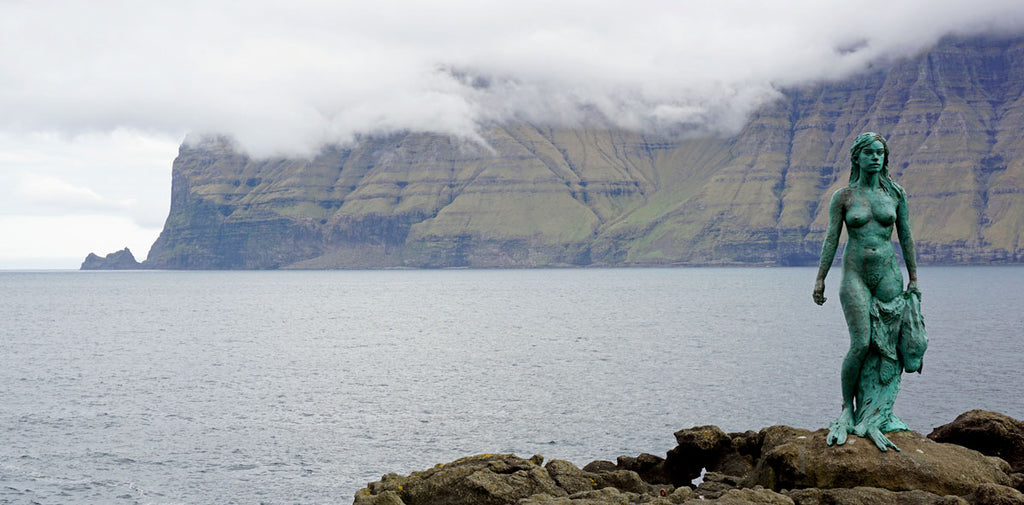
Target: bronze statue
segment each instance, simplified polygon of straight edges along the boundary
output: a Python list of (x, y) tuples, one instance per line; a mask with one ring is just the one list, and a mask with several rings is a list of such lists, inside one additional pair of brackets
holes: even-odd
[[(813, 296), (818, 306), (826, 302), (824, 281), (833, 262), (842, 228), (847, 227), (848, 239), (842, 258), (842, 278), (839, 291), (840, 299), (850, 336), (850, 348), (843, 361), (841, 376), (843, 405), (840, 417), (831, 423), (827, 444), (843, 445), (849, 432), (870, 439), (883, 451), (890, 447), (900, 449), (883, 434), (910, 429), (892, 411), (902, 371), (919, 372), (927, 341), (920, 312), (920, 292), (918, 288), (915, 249), (908, 218), (907, 198), (904, 190), (890, 178), (888, 171), (889, 151), (884, 137), (869, 131), (857, 137), (851, 150), (851, 172), (849, 184), (832, 194), (829, 210), (829, 225), (823, 245)], [(892, 240), (894, 227), (898, 236), (910, 282), (904, 292), (902, 274)]]

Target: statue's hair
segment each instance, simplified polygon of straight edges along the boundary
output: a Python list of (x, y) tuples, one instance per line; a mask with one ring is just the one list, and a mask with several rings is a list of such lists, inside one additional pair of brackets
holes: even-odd
[(888, 170), (889, 158), (889, 149), (885, 138), (879, 134), (872, 132), (864, 132), (857, 136), (850, 150), (851, 163), (850, 184), (856, 182), (860, 176), (860, 170), (858, 159), (860, 152), (876, 140), (883, 144), (884, 152), (883, 163), (879, 175), (879, 182), (882, 188), (889, 194), (899, 198), (905, 198), (905, 192), (891, 177)]

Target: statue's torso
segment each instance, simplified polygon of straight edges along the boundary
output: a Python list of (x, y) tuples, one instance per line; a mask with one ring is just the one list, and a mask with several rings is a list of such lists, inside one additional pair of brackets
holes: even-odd
[[(875, 296), (887, 301), (902, 288), (902, 277), (899, 271), (892, 239), (892, 234), (897, 214), (897, 199), (883, 190), (876, 188), (848, 187), (843, 190), (843, 217), (849, 236), (843, 255), (844, 272), (858, 274)], [(880, 282), (890, 277), (892, 282), (887, 282), (883, 292), (876, 292)]]

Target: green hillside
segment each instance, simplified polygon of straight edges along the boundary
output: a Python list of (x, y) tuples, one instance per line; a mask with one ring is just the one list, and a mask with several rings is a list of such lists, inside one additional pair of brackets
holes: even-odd
[(234, 150), (229, 139), (213, 138), (182, 146), (173, 166), (172, 203), (166, 225), (144, 264), (150, 268), (253, 268), (504, 267), (568, 265), (815, 264), (826, 225), (828, 197), (848, 179), (850, 141), (862, 131), (878, 131), (890, 140), (892, 176), (908, 191), (913, 227), (921, 264), (1021, 263), (1024, 259), (1024, 37), (948, 39), (922, 54), (840, 81), (784, 90), (782, 98), (759, 111), (737, 135), (684, 138), (596, 126), (572, 128), (523, 123), (495, 125), (481, 133), (487, 145), (426, 133), (407, 132), (362, 139), (353, 147), (328, 147), (313, 159), (252, 159)]

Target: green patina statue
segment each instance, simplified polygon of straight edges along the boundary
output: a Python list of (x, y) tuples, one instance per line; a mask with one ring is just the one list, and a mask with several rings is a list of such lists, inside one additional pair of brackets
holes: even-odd
[[(884, 433), (910, 429), (892, 411), (903, 371), (920, 372), (927, 342), (920, 310), (920, 292), (918, 288), (915, 249), (909, 224), (906, 193), (888, 174), (889, 150), (884, 138), (869, 131), (857, 137), (851, 150), (851, 174), (849, 184), (833, 194), (829, 209), (829, 224), (822, 251), (812, 299), (819, 305), (826, 302), (824, 281), (835, 257), (842, 228), (846, 225), (848, 237), (842, 260), (842, 277), (839, 294), (850, 337), (850, 348), (841, 365), (842, 413), (830, 426), (827, 444), (844, 445), (849, 433), (869, 438), (884, 452), (889, 447), (900, 450)], [(904, 291), (902, 274), (892, 240), (892, 231), (895, 226), (909, 277), (909, 284)]]

